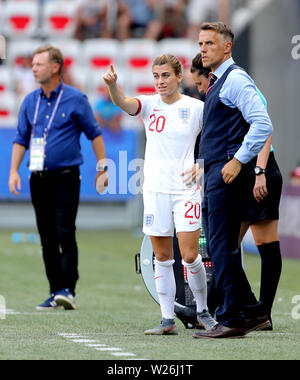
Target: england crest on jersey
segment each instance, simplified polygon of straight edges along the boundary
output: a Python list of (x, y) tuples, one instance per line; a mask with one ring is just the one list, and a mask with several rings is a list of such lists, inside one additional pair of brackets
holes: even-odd
[(188, 108), (180, 108), (179, 111), (179, 117), (184, 121), (182, 122), (187, 123), (190, 117), (190, 109)]

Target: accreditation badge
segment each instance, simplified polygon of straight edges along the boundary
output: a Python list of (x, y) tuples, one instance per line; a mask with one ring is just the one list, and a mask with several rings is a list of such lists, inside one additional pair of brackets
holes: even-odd
[(45, 147), (44, 138), (32, 138), (30, 148), (30, 159), (29, 170), (34, 171), (41, 171), (44, 169), (44, 165)]

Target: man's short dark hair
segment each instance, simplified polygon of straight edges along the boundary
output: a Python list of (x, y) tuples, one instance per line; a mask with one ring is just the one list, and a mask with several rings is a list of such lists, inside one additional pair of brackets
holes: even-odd
[(202, 56), (199, 52), (193, 59), (192, 61), (191, 70), (190, 68), (191, 73), (197, 73), (198, 76), (202, 75), (207, 78), (209, 78), (209, 73), (210, 75), (211, 69), (208, 67), (203, 67), (202, 60)]
[(225, 40), (228, 40), (232, 42), (234, 41), (234, 34), (231, 28), (224, 23), (222, 22), (205, 22), (200, 25), (200, 32), (206, 30), (212, 30), (224, 36)]

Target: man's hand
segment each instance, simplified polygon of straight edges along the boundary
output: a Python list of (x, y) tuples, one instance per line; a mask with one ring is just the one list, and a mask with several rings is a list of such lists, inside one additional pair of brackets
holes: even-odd
[(222, 172), (223, 179), (226, 184), (230, 184), (238, 175), (239, 174), (242, 167), (242, 163), (239, 161), (234, 157), (223, 167)]
[(16, 189), (21, 190), (21, 179), (18, 173), (19, 172), (14, 171), (10, 173), (9, 180), (8, 184), (10, 192), (16, 195), (17, 195), (21, 194)]
[(98, 171), (96, 175), (95, 182), (95, 187), (98, 193), (101, 194), (105, 189), (108, 185), (108, 172), (106, 171)]

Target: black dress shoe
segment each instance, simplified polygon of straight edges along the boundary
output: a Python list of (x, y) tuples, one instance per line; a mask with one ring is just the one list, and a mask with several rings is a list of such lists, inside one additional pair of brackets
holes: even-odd
[(267, 314), (264, 314), (264, 315), (249, 319), (245, 319), (245, 334), (247, 334), (253, 331), (270, 330), (272, 326), (272, 325), (268, 318)]
[(241, 327), (237, 328), (236, 327), (232, 328), (223, 325), (219, 323), (209, 331), (199, 332), (195, 332), (193, 336), (194, 338), (199, 339), (206, 338), (210, 339), (227, 338), (244, 338), (245, 334), (245, 329)]

